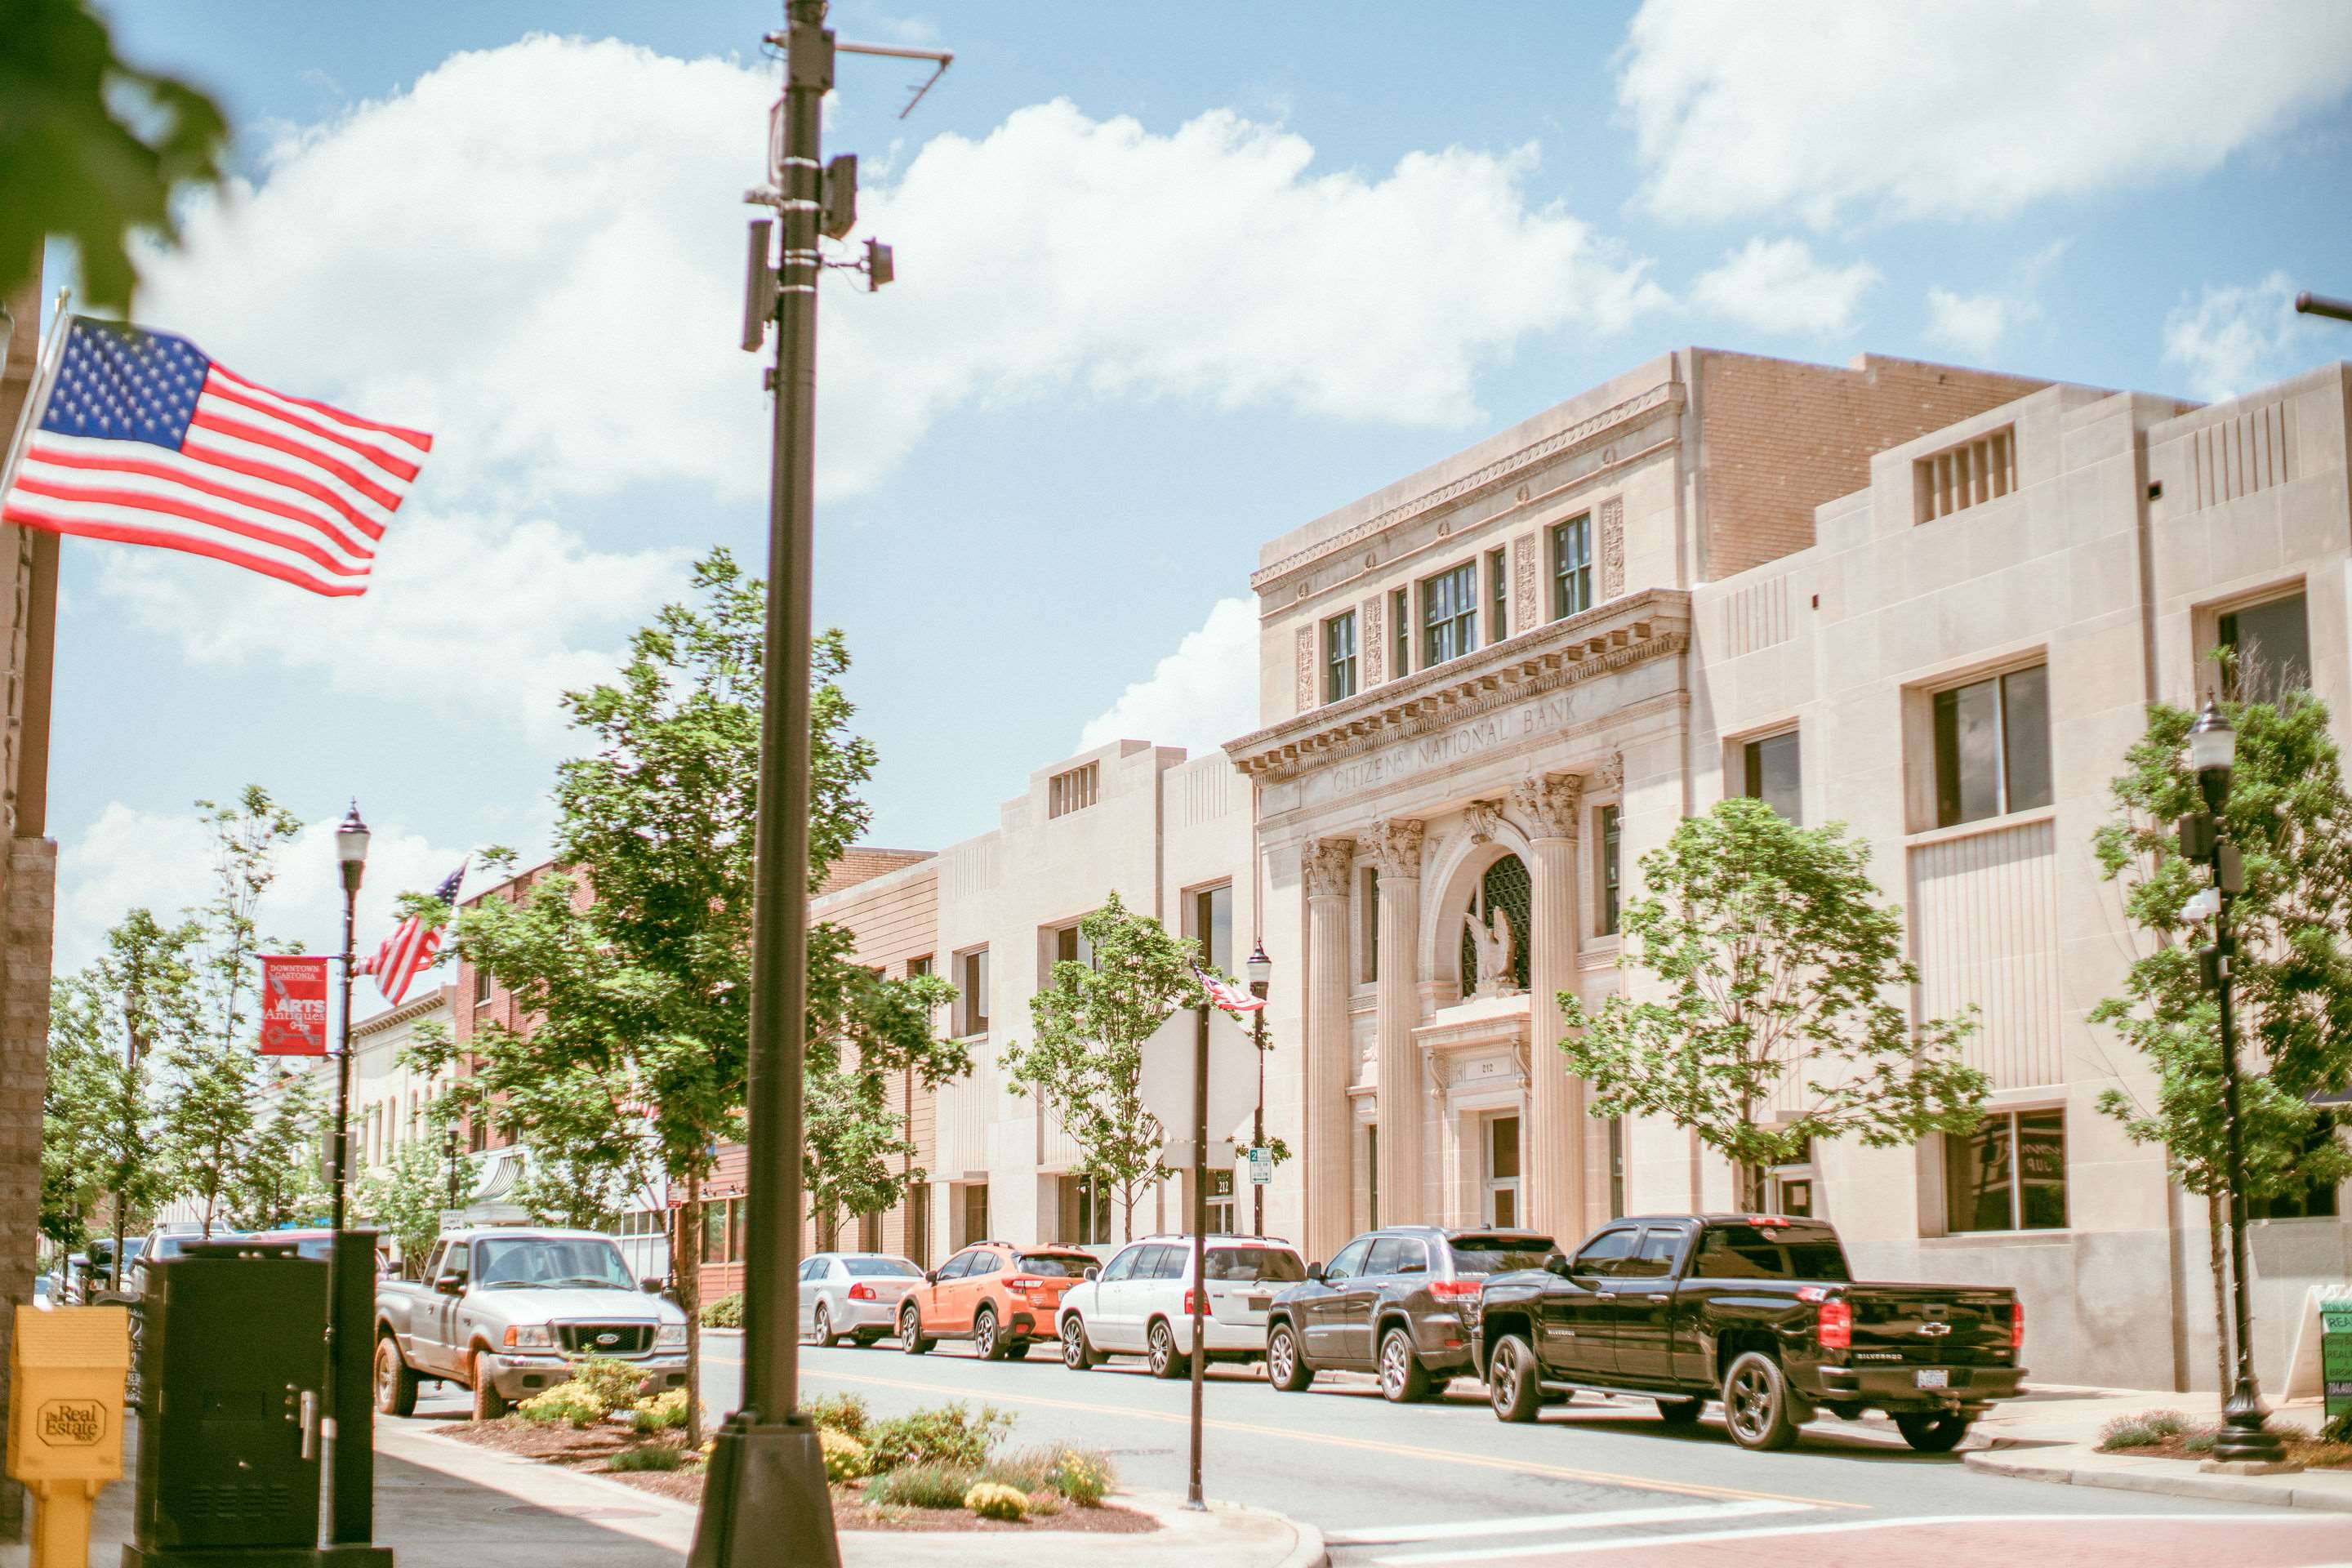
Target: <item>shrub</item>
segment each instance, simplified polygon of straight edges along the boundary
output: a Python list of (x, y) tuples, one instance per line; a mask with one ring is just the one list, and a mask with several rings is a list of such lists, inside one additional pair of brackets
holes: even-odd
[(1027, 1494), (1014, 1487), (991, 1482), (980, 1482), (969, 1489), (962, 1498), (962, 1505), (975, 1515), (987, 1519), (1013, 1521), (1023, 1519), (1028, 1511)]
[(668, 1472), (677, 1470), (686, 1460), (679, 1448), (665, 1443), (643, 1443), (623, 1450), (614, 1455), (607, 1462), (606, 1469), (618, 1472), (650, 1471)]
[(631, 1409), (637, 1404), (645, 1374), (641, 1368), (613, 1357), (591, 1356), (571, 1362), (572, 1379), (568, 1386), (584, 1400), (599, 1404), (604, 1412)]
[(1116, 1474), (1108, 1460), (1099, 1454), (1054, 1444), (992, 1459), (981, 1471), (981, 1479), (1013, 1486), (1029, 1494), (1052, 1494), (1081, 1507), (1097, 1507), (1116, 1483)]
[(868, 1425), (864, 1436), (876, 1473), (892, 1471), (909, 1465), (936, 1464), (974, 1470), (986, 1462), (992, 1447), (1013, 1423), (1013, 1415), (984, 1405), (975, 1417), (961, 1401)]
[(817, 1426), (863, 1440), (866, 1433), (869, 1422), (868, 1407), (863, 1399), (852, 1394), (834, 1394), (803, 1401), (802, 1410)]
[(2352, 1409), (2338, 1414), (2323, 1425), (2317, 1436), (2326, 1442), (2352, 1444)]
[(2182, 1439), (2182, 1446), (2185, 1451), (2190, 1454), (2210, 1454), (2215, 1444), (2218, 1433), (2214, 1428), (2201, 1428), (2187, 1433)]
[(828, 1427), (821, 1427), (819, 1432), (827, 1481), (836, 1483), (856, 1479), (866, 1474), (869, 1467), (869, 1457), (866, 1446), (854, 1436)]
[(699, 1314), (701, 1325), (708, 1328), (741, 1329), (743, 1321), (743, 1297), (740, 1291), (728, 1294), (702, 1305)]
[(2158, 1446), (2167, 1438), (2178, 1436), (2186, 1431), (2186, 1419), (2179, 1412), (2167, 1409), (2114, 1417), (2101, 1427), (2099, 1448), (2110, 1450)]
[(877, 1476), (867, 1486), (864, 1499), (869, 1506), (955, 1509), (963, 1507), (963, 1498), (979, 1479), (971, 1468), (939, 1464), (912, 1464)]
[(524, 1400), (516, 1406), (515, 1414), (524, 1424), (545, 1426), (565, 1422), (585, 1430), (603, 1421), (608, 1413), (605, 1406), (585, 1391), (567, 1383)]

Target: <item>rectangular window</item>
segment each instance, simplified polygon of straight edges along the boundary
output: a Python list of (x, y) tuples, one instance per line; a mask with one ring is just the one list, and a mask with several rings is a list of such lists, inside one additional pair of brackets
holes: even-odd
[(1410, 671), (1411, 627), (1409, 617), (1409, 595), (1405, 590), (1398, 589), (1390, 594), (1391, 638), (1390, 679), (1401, 679)]
[(492, 987), (492, 978), (488, 971), (478, 966), (474, 968), (472, 993), (474, 1004), (478, 1006), (486, 1005), (491, 1000)]
[(1379, 1136), (1377, 1125), (1366, 1128), (1367, 1170), (1369, 1191), (1368, 1228), (1378, 1228), (1381, 1223), (1380, 1214), (1379, 1167)]
[(725, 1250), (726, 1236), (725, 1229), (726, 1204), (716, 1200), (705, 1202), (700, 1205), (698, 1216), (700, 1230), (699, 1261), (705, 1264), (720, 1264), (726, 1261)]
[(1349, 611), (1324, 622), (1324, 701), (1336, 702), (1357, 693), (1357, 630), (1355, 612)]
[(1489, 584), (1487, 644), (1492, 645), (1506, 640), (1509, 634), (1508, 624), (1509, 581), (1506, 549), (1497, 549), (1487, 552)]
[(1372, 983), (1379, 979), (1380, 961), (1379, 933), (1381, 893), (1378, 868), (1366, 868), (1362, 874), (1363, 897), (1360, 906), (1363, 911), (1364, 925), (1361, 950), (1364, 954), (1363, 981)]
[(1619, 929), (1621, 870), (1621, 814), (1618, 805), (1607, 805), (1600, 809), (1601, 936), (1617, 934)]
[(989, 954), (986, 947), (959, 955), (959, 994), (956, 1005), (957, 1036), (967, 1037), (986, 1034), (989, 1029)]
[(989, 1238), (989, 1216), (988, 1186), (986, 1183), (975, 1183), (962, 1188), (962, 1207), (965, 1236), (964, 1242), (966, 1246)]
[(1090, 763), (1053, 776), (1049, 781), (1048, 819), (1092, 806), (1098, 799), (1098, 764)]
[(747, 1257), (745, 1243), (745, 1223), (748, 1213), (748, 1198), (737, 1197), (729, 1199), (726, 1205), (728, 1232), (728, 1258), (730, 1261), (740, 1261)]
[(1609, 1121), (1610, 1197), (1612, 1218), (1622, 1217), (1626, 1210), (1626, 1163), (1624, 1118), (1619, 1117)]
[(1192, 898), (1190, 935), (1200, 944), (1202, 960), (1212, 968), (1226, 974), (1234, 973), (1233, 921), (1233, 888), (1229, 882), (1195, 892)]
[(909, 959), (907, 963), (906, 973), (908, 978), (925, 977), (933, 973), (934, 961), (931, 955), (927, 954)]
[(2225, 669), (2224, 693), (2239, 700), (2273, 702), (2289, 691), (2310, 689), (2311, 659), (2305, 596), (2298, 593), (2222, 615), (2219, 618), (2219, 644), (2232, 656)]
[[(2334, 1185), (2308, 1185), (2299, 1190), (2266, 1197), (2248, 1197), (2249, 1219), (2277, 1219), (2334, 1217), (2339, 1214), (2338, 1191)], [(2335, 1121), (2328, 1112), (2322, 1111), (2304, 1146), (2316, 1152), (2336, 1137)]]
[(1485, 1223), (1499, 1228), (1515, 1228), (1520, 1221), (1520, 1119), (1516, 1113), (1493, 1115), (1486, 1121), (1485, 1184), (1486, 1187)]
[(906, 1233), (904, 1239), (904, 1250), (907, 1256), (919, 1267), (928, 1267), (928, 1259), (930, 1255), (930, 1188), (928, 1181), (911, 1184), (908, 1191)]
[(1552, 619), (1559, 619), (1592, 606), (1590, 517), (1586, 514), (1561, 523), (1551, 530)]
[(1746, 743), (1743, 749), (1744, 775), (1743, 795), (1764, 802), (1790, 823), (1802, 824), (1799, 732), (1793, 731)]
[(1094, 950), (1076, 924), (1058, 928), (1055, 932), (1055, 962), (1059, 963), (1076, 963), (1094, 966)]
[(2046, 805), (2053, 800), (2046, 668), (2038, 666), (1936, 693), (1932, 700), (1936, 775), (1937, 826), (1947, 826)]
[(1477, 574), (1475, 561), (1423, 580), (1420, 585), (1422, 606), (1422, 663), (1426, 668), (1473, 652), (1477, 646)]
[(2063, 1110), (2000, 1112), (1987, 1118), (1973, 1135), (1944, 1137), (1947, 1233), (2065, 1229), (2067, 1223), (2066, 1175)]
[[(1212, 1169), (1206, 1172), (1207, 1186), (1206, 1204), (1208, 1226), (1207, 1235), (1237, 1235), (1234, 1173), (1230, 1169)], [(1189, 1270), (1189, 1251), (1185, 1257)]]

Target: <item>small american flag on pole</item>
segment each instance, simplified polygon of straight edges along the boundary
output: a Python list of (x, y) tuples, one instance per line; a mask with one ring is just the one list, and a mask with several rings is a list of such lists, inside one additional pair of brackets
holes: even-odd
[(1266, 1000), (1253, 995), (1240, 984), (1217, 978), (1195, 965), (1194, 972), (1213, 1005), (1231, 1014), (1242, 1014), (1258, 1011), (1265, 1007)]
[[(428, 925), (420, 915), (412, 915), (400, 923), (372, 959), (362, 961), (362, 972), (373, 974), (379, 990), (390, 1005), (399, 1005), (417, 974), (431, 963), (441, 946), (443, 929)], [(460, 867), (435, 889), (434, 897), (446, 906), (454, 907), (467, 866), (462, 861)]]
[(178, 550), (226, 562), (326, 595), (351, 596), (364, 593), (378, 544), (431, 447), (431, 437), (268, 389), (220, 367), (184, 338), (77, 316), (70, 326), (0, 511), (5, 521), (52, 532)]

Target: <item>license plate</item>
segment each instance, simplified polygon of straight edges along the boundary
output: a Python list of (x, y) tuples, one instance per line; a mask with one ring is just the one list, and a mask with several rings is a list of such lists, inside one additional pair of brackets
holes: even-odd
[(1938, 1389), (1949, 1387), (1949, 1372), (1946, 1368), (1918, 1369), (1915, 1373), (1916, 1386), (1922, 1389)]
[(1255, 1311), (1265, 1311), (1270, 1308), (1270, 1296), (1257, 1295), (1247, 1298), (1248, 1310)]

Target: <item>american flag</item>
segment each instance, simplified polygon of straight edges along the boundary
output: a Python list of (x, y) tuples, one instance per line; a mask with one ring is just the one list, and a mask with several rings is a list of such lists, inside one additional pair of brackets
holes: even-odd
[[(441, 945), (443, 929), (427, 925), (421, 916), (412, 915), (402, 921), (372, 958), (362, 962), (362, 972), (373, 974), (379, 990), (390, 1005), (398, 1006), (416, 975), (431, 963)], [(465, 861), (436, 889), (434, 896), (442, 905), (454, 907), (466, 868)]]
[(1232, 1014), (1242, 1014), (1258, 1011), (1265, 1007), (1266, 1000), (1254, 996), (1241, 984), (1214, 976), (1194, 965), (1194, 971), (1213, 1005)]
[(264, 388), (221, 367), (183, 337), (78, 316), (71, 321), (50, 392), (0, 513), (5, 521), (59, 533), (178, 550), (229, 563), (331, 596), (363, 594), (377, 545), (431, 447), (431, 437)]

